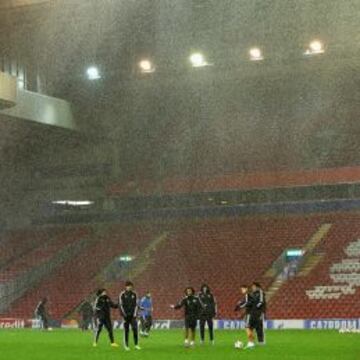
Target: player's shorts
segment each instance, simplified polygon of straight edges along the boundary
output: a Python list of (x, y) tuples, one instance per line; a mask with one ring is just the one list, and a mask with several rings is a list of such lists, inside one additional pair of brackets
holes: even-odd
[(200, 318), (200, 320), (209, 321), (209, 320), (213, 320), (215, 316), (215, 314), (211, 313), (201, 313)]
[(262, 320), (260, 316), (252, 314), (246, 314), (245, 317), (245, 328), (251, 329), (251, 330), (255, 329), (259, 327)]
[(127, 316), (129, 315), (125, 316), (124, 317), (124, 322), (131, 324), (135, 324), (136, 323), (137, 325), (137, 321), (136, 319), (133, 315)]
[(197, 326), (197, 319), (192, 317), (185, 317), (185, 328), (188, 329), (195, 330)]

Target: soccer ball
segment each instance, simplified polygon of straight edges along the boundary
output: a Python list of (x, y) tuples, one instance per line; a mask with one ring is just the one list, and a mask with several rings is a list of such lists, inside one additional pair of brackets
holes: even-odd
[(234, 347), (237, 349), (242, 349), (243, 347), (243, 343), (239, 340), (235, 342)]

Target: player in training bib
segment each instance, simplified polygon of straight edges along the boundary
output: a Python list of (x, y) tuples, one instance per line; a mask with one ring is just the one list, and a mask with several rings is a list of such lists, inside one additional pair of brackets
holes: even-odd
[(152, 300), (151, 293), (148, 291), (145, 296), (142, 297), (140, 301), (140, 312), (141, 332), (140, 331), (141, 336), (143, 336), (148, 337), (151, 329), (152, 323), (153, 302)]

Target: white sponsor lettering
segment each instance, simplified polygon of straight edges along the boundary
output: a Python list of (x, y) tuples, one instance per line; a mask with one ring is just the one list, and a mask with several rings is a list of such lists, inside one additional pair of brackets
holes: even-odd
[(25, 326), (25, 321), (22, 319), (0, 319), (0, 329), (20, 328), (24, 328)]

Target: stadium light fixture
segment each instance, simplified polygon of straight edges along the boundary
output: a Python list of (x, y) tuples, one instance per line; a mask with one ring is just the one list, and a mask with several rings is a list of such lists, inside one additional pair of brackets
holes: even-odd
[(52, 204), (61, 205), (78, 206), (89, 206), (94, 204), (94, 201), (82, 200), (78, 201), (72, 200), (58, 200), (56, 201), (52, 201)]
[(25, 87), (25, 83), (24, 72), (22, 71), (21, 70), (17, 76), (17, 88), (20, 89), (24, 89)]
[(311, 55), (316, 55), (324, 53), (324, 45), (321, 41), (317, 40), (313, 40), (309, 45), (308, 49), (306, 49), (305, 54), (306, 55), (310, 56)]
[(125, 255), (127, 256), (120, 256), (119, 259), (121, 262), (129, 262), (133, 261), (133, 257), (131, 256)]
[(286, 251), (286, 255), (289, 257), (299, 257), (304, 255), (305, 251), (301, 249), (289, 249)]
[(261, 49), (254, 47), (249, 50), (250, 60), (253, 61), (259, 61), (264, 59)]
[(203, 67), (209, 65), (206, 60), (203, 54), (199, 53), (193, 53), (189, 58), (191, 63), (193, 67)]
[(89, 80), (96, 80), (101, 78), (98, 67), (92, 66), (88, 68), (86, 72)]
[(141, 72), (144, 73), (151, 73), (155, 71), (155, 70), (154, 66), (150, 60), (144, 59), (139, 62), (139, 67)]
[(17, 83), (18, 89), (24, 89), (25, 85), (25, 83), (23, 79), (19, 78), (18, 77)]

